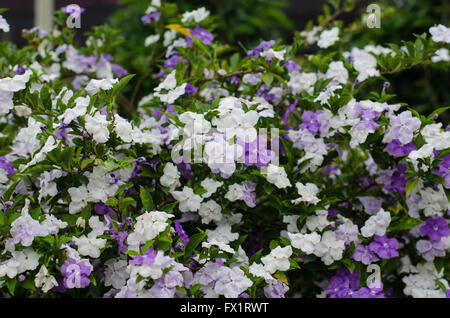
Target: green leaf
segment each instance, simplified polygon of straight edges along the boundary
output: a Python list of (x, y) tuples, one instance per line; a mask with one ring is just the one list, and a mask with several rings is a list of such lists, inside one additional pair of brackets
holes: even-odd
[(6, 285), (8, 289), (8, 290), (12, 296), (14, 296), (15, 286), (16, 288), (17, 279), (13, 278), (15, 279), (7, 279)]
[(128, 83), (135, 75), (136, 74), (131, 74), (122, 78), (118, 83), (114, 85), (112, 92), (112, 96), (116, 95), (119, 91), (125, 87)]
[(271, 85), (274, 79), (274, 75), (271, 73), (265, 73), (263, 74), (262, 75), (262, 79), (265, 84), (269, 86)]
[(127, 250), (125, 253), (125, 254), (133, 256), (139, 255), (140, 254), (136, 251), (132, 250)]
[(190, 241), (185, 245), (185, 250), (184, 248), (185, 254), (184, 259), (185, 261), (189, 259), (189, 258), (200, 243), (207, 237), (207, 233), (205, 232), (202, 232), (195, 234), (190, 237)]
[(398, 220), (394, 222), (388, 227), (388, 231), (396, 231), (409, 230), (423, 223), (423, 221), (418, 219), (406, 217), (403, 217)]
[(416, 178), (407, 182), (406, 186), (405, 187), (406, 194), (408, 197), (411, 193), (416, 187), (419, 179), (417, 178)]
[(142, 202), (144, 208), (147, 212), (154, 211), (154, 204), (151, 194), (146, 191), (144, 187), (140, 185), (140, 198)]
[(76, 146), (72, 146), (64, 149), (61, 153), (59, 157), (61, 164), (62, 167), (67, 170), (70, 170), (71, 167), (71, 163), (74, 157), (75, 150)]
[(90, 159), (85, 159), (81, 161), (80, 168), (83, 170), (90, 164), (93, 162), (94, 162), (95, 159), (93, 158), (88, 158)]
[(439, 115), (446, 111), (446, 110), (450, 109), (450, 106), (446, 107), (441, 107), (434, 111), (426, 118), (431, 119), (432, 119), (432, 118), (435, 114)]

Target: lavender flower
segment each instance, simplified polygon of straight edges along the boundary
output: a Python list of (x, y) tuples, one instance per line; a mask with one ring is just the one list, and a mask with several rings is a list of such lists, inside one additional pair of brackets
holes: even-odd
[(76, 288), (83, 288), (88, 287), (90, 283), (89, 276), (91, 272), (91, 266), (86, 265), (84, 260), (77, 262), (74, 258), (69, 258), (67, 263), (63, 264), (61, 267), (61, 273), (64, 278), (64, 286), (69, 289)]
[(375, 235), (375, 241), (369, 244), (369, 249), (371, 252), (376, 253), (379, 257), (383, 259), (396, 257), (400, 255), (399, 254), (397, 250), (399, 246), (399, 242), (395, 238), (389, 239), (386, 235), (382, 236), (379, 236)]
[(420, 232), (424, 235), (428, 236), (430, 238), (430, 242), (434, 243), (439, 242), (441, 238), (446, 237), (450, 235), (450, 230), (447, 221), (443, 217), (436, 215), (428, 218), (420, 227)]

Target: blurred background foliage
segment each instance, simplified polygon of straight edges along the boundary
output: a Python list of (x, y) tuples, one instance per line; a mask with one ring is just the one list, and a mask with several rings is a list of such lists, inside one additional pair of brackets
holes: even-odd
[[(295, 30), (301, 31), (310, 19), (316, 19), (326, 1), (266, 0), (173, 0), (180, 11), (189, 11), (204, 6), (217, 18), (214, 33), (220, 40), (233, 46), (242, 45), (248, 49), (252, 48), (262, 40), (282, 38), (287, 43), (292, 43)], [(450, 13), (450, 0), (382, 0), (376, 2), (381, 8), (383, 16), (380, 29), (370, 29), (366, 27), (361, 27), (346, 35), (350, 37), (352, 45), (361, 48), (368, 44), (379, 45), (388, 45), (388, 43), (396, 43), (400, 45), (402, 40), (410, 40), (414, 38), (413, 34), (427, 33), (430, 26), (441, 24), (448, 25)], [(396, 102), (405, 102), (421, 113), (428, 114), (439, 107), (450, 105), (449, 73), (436, 68), (431, 65), (414, 68), (399, 74), (391, 75), (385, 79), (391, 83), (390, 91), (397, 93)], [(109, 19), (108, 24), (120, 30), (125, 39), (112, 53), (116, 57), (116, 61), (128, 69), (130, 73), (157, 72), (153, 65), (148, 64), (149, 51), (143, 44), (150, 31), (139, 18), (144, 15), (149, 3), (145, 0), (119, 0), (119, 7)], [(344, 2), (356, 4), (350, 12), (342, 11), (336, 18), (344, 20), (344, 26), (351, 28), (353, 24), (373, 1), (363, 1), (353, 0)], [(380, 87), (380, 83), (372, 83), (367, 86), (368, 90)], [(141, 83), (143, 89), (151, 87), (151, 80)], [(441, 116), (448, 122), (450, 117), (448, 113)], [(303, 53), (313, 53), (310, 48)], [(308, 14), (301, 14), (303, 7)], [(140, 77), (136, 77), (133, 81), (137, 81)]]

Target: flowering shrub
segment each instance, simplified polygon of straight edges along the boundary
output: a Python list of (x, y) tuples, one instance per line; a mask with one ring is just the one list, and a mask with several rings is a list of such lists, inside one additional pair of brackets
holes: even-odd
[[(120, 94), (132, 77), (107, 53), (114, 46), (115, 34), (105, 26), (94, 29), (83, 48), (73, 46), (73, 31), (64, 26), (67, 16), (81, 12), (70, 7), (57, 12), (61, 27), (48, 33), (38, 28), (24, 32), (30, 44), (20, 50), (9, 43), (1, 43), (0, 116), (0, 188), (1, 200), (0, 233), (3, 243), (0, 268), (1, 290), (6, 295), (33, 297), (194, 297), (445, 297), (448, 292), (450, 233), (448, 225), (450, 174), (450, 132), (438, 117), (448, 106), (425, 117), (403, 103), (394, 103), (386, 76), (425, 63), (448, 71), (449, 28), (442, 25), (430, 26), (429, 34), (416, 35), (416, 41), (380, 46), (353, 47), (345, 39), (346, 29), (329, 15), (296, 36), (291, 47), (270, 39), (243, 53), (217, 42), (212, 32), (213, 17), (203, 8), (175, 15), (172, 5), (153, 0), (142, 20), (152, 31), (145, 42), (152, 56), (163, 47), (158, 74), (150, 74), (157, 84), (135, 103)], [(305, 45), (317, 45), (317, 53), (299, 57), (295, 54)], [(117, 108), (122, 102), (134, 113), (120, 115)], [(10, 25), (1, 17), (0, 28), (6, 33)], [(367, 82), (378, 86), (378, 91), (365, 91)]]

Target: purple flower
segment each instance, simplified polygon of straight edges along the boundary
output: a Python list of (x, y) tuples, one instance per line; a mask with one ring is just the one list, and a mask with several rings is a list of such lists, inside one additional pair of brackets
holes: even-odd
[(354, 293), (353, 298), (385, 298), (385, 295), (382, 293), (383, 289), (383, 285), (382, 283), (378, 281), (373, 281), (375, 282), (372, 282), (369, 288), (365, 287), (363, 287), (356, 292)]
[(399, 157), (409, 155), (409, 153), (415, 150), (417, 150), (417, 148), (413, 142), (408, 143), (404, 145), (402, 145), (398, 139), (394, 139), (387, 145), (385, 149), (391, 153), (394, 157)]
[(96, 213), (101, 215), (106, 214), (113, 214), (115, 215), (116, 213), (112, 208), (106, 205), (101, 201), (99, 202), (97, 202), (94, 206), (94, 210)]
[(285, 294), (289, 289), (289, 287), (283, 282), (279, 280), (277, 280), (274, 284), (270, 285), (264, 287), (264, 293), (267, 298), (285, 298)]
[(90, 285), (90, 281), (88, 277), (91, 272), (91, 266), (86, 265), (82, 259), (79, 263), (74, 258), (69, 258), (67, 263), (63, 264), (61, 267), (61, 273), (64, 278), (64, 286), (69, 289), (74, 288), (84, 288)]
[(436, 169), (433, 169), (433, 173), (441, 176), (445, 181), (445, 186), (446, 188), (450, 188), (450, 154), (446, 155), (441, 158), (442, 161)]
[(262, 41), (258, 46), (253, 49), (248, 51), (247, 53), (249, 57), (252, 56), (259, 57), (261, 51), (270, 49), (275, 43), (274, 39), (269, 41)]
[(446, 245), (444, 241), (435, 242), (433, 243), (429, 241), (425, 240), (419, 240), (416, 244), (417, 249), (427, 261), (433, 261), (436, 256), (440, 257), (444, 257), (446, 253), (445, 251), (446, 249)]
[(125, 76), (129, 74), (129, 72), (121, 66), (117, 64), (112, 63), (111, 66), (112, 70), (116, 76), (120, 78), (121, 77)]
[(450, 230), (447, 222), (443, 217), (436, 215), (428, 218), (420, 227), (420, 232), (424, 235), (428, 236), (432, 243), (440, 241), (442, 237), (446, 237), (450, 235)]
[(290, 60), (286, 60), (285, 62), (285, 66), (288, 71), (298, 71), (296, 70), (300, 71), (302, 68), (295, 62)]
[(368, 265), (379, 260), (374, 253), (370, 250), (368, 246), (365, 246), (361, 244), (357, 244), (355, 248), (355, 250), (351, 258), (355, 260), (355, 261), (359, 261), (366, 265)]
[(190, 95), (191, 94), (197, 93), (199, 89), (195, 87), (194, 87), (188, 82), (186, 83), (185, 92)]
[(16, 75), (20, 75), (24, 74), (27, 69), (28, 68), (26, 68), (22, 66), (18, 68), (14, 73)]
[(60, 9), (63, 12), (68, 14), (72, 17), (74, 18), (78, 18), (79, 17), (81, 13), (85, 12), (85, 8), (83, 8), (76, 4), (72, 4), (65, 6)]
[(214, 36), (209, 32), (202, 28), (198, 26), (197, 25), (195, 29), (191, 29), (189, 30), (192, 36), (202, 40), (203, 43), (207, 45), (211, 44), (214, 38)]
[(0, 156), (0, 168), (4, 169), (9, 175), (13, 175), (16, 173), (15, 170), (14, 166), (7, 160), (5, 156)]
[(159, 12), (154, 12), (145, 15), (141, 17), (141, 21), (145, 24), (149, 24), (153, 21), (158, 21), (161, 15), (161, 13)]
[(258, 167), (263, 167), (268, 165), (272, 159), (275, 154), (271, 149), (267, 149), (267, 137), (261, 134), (257, 136), (257, 137), (254, 141), (250, 143), (246, 143), (239, 138), (237, 138), (237, 144), (241, 145), (244, 150), (244, 164), (247, 166), (255, 165)]
[(358, 271), (354, 270), (351, 274), (347, 268), (340, 267), (337, 271), (335, 276), (331, 277), (330, 284), (326, 287), (325, 291), (329, 298), (350, 298), (359, 285), (358, 278)]
[(181, 225), (178, 220), (174, 220), (176, 221), (174, 223), (176, 232), (179, 234), (182, 241), (185, 246), (189, 241), (189, 238), (185, 231), (183, 229)]
[(294, 102), (295, 103), (290, 104), (290, 105), (285, 113), (283, 117), (283, 121), (284, 125), (287, 125), (289, 116), (294, 110), (298, 103), (298, 102), (297, 98)]
[(164, 65), (166, 68), (175, 69), (177, 65), (180, 60), (183, 62), (181, 63), (186, 63), (187, 61), (185, 59), (178, 55), (173, 55), (164, 62)]
[(390, 130), (390, 134), (393, 139), (398, 139), (403, 145), (411, 142), (413, 138), (413, 134), (421, 125), (421, 121), (417, 118), (412, 116), (410, 111), (405, 111), (398, 115), (399, 116), (394, 115), (390, 117), (390, 122), (391, 126)]
[(318, 134), (319, 133), (321, 124), (318, 120), (318, 115), (322, 112), (320, 111), (313, 112), (308, 110), (302, 114), (302, 120), (303, 122), (299, 125), (299, 129), (306, 129), (312, 133), (314, 135)]
[(149, 247), (145, 252), (144, 255), (137, 255), (131, 260), (129, 262), (130, 265), (138, 266), (143, 264), (148, 265), (152, 265), (154, 262), (157, 255), (157, 251), (154, 250), (153, 247)]
[(256, 205), (256, 193), (254, 192), (256, 188), (256, 184), (251, 182), (246, 181), (242, 184), (244, 185), (243, 196), (241, 199), (246, 203), (248, 207), (255, 207)]
[(357, 124), (355, 127), (360, 130), (366, 130), (370, 132), (374, 132), (379, 126), (375, 121), (379, 119), (380, 115), (380, 113), (370, 109), (362, 108), (358, 102), (355, 107), (355, 111), (354, 118), (359, 118), (357, 117), (361, 116), (361, 120)]
[(397, 250), (399, 246), (399, 242), (395, 238), (389, 239), (386, 235), (382, 236), (379, 236), (375, 235), (375, 241), (370, 243), (369, 246), (369, 250), (377, 254), (381, 259), (391, 258), (399, 256), (399, 254)]
[(381, 200), (367, 196), (363, 196), (365, 197), (359, 197), (358, 199), (360, 200), (364, 207), (364, 210), (367, 214), (372, 215), (376, 213), (380, 210), (382, 204), (382, 200)]

